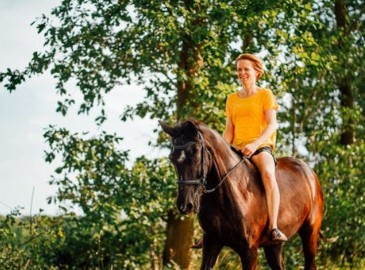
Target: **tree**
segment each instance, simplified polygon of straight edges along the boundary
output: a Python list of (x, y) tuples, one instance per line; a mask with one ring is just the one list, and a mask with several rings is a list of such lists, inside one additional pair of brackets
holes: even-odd
[[(82, 1), (63, 1), (61, 5), (53, 10), (52, 14), (58, 19), (54, 27), (45, 15), (37, 24), (38, 31), (44, 33), (47, 49), (41, 53), (34, 53), (32, 61), (23, 72), (9, 70), (1, 75), (2, 80), (7, 77), (9, 82), (6, 87), (11, 91), (28, 76), (43, 72), (48, 69), (58, 81), (56, 88), (63, 100), (58, 103), (57, 111), (65, 115), (68, 109), (75, 101), (66, 86), (72, 78), (76, 80), (76, 85), (83, 94), (84, 100), (79, 106), (80, 113), (88, 113), (96, 104), (103, 105), (103, 97), (117, 85), (134, 81), (145, 85), (147, 102), (139, 104), (134, 108), (128, 108), (122, 117), (123, 119), (137, 115), (143, 117), (147, 115), (152, 118), (164, 118), (173, 121), (180, 120), (188, 116), (199, 118), (214, 126), (220, 126), (223, 120), (223, 115), (219, 109), (229, 88), (220, 82), (231, 81), (229, 70), (222, 72), (228, 56), (236, 53), (231, 44), (235, 38), (234, 34), (243, 35), (239, 29), (239, 25), (242, 21), (235, 8), (242, 14), (249, 14), (264, 7), (255, 6), (251, 9), (248, 4), (240, 6), (238, 2), (220, 1), (214, 3), (207, 1), (178, 1), (170, 3), (163, 1), (133, 1), (127, 2), (102, 1), (98, 2)], [(185, 269), (190, 263), (189, 247), (192, 242), (193, 220), (182, 220), (171, 212), (169, 216), (167, 246), (165, 247), (166, 261), (173, 260)], [(168, 238), (179, 233), (185, 235), (185, 245)], [(101, 115), (95, 120), (100, 124), (106, 119), (102, 108)], [(211, 92), (216, 87), (225, 91), (216, 95)], [(236, 20), (233, 25), (226, 19), (233, 15)], [(179, 230), (181, 224), (185, 224), (183, 233)], [(148, 82), (145, 78), (151, 74), (152, 78)]]
[[(323, 228), (327, 235), (335, 235), (339, 239), (329, 249), (333, 259), (342, 260), (341, 264), (349, 263), (355, 266), (364, 251), (359, 245), (363, 238), (361, 230), (365, 221), (363, 213), (365, 206), (362, 202), (364, 189), (361, 179), (364, 174), (363, 163), (360, 153), (364, 146), (364, 74), (364, 28), (363, 5), (358, 1), (315, 1), (286, 12), (278, 36), (286, 39), (283, 65), (277, 65), (273, 78), (280, 78), (281, 82), (280, 86), (285, 94), (287, 102), (283, 102), (284, 109), (278, 118), (282, 120), (281, 144), (287, 152), (305, 158), (313, 164), (322, 181), (326, 197), (326, 215)], [(298, 143), (306, 148), (307, 154), (296, 147)], [(344, 256), (340, 255), (344, 249), (350, 251)]]
[[(131, 169), (127, 168), (126, 163), (128, 156), (127, 152), (120, 150), (122, 139), (114, 135), (103, 133), (97, 138), (86, 138), (87, 134), (71, 134), (68, 130), (49, 127), (44, 136), (50, 147), (46, 154), (46, 160), (51, 163), (57, 156), (62, 158), (62, 165), (55, 170), (56, 174), (52, 180), (52, 184), (58, 187), (57, 196), (49, 199), (59, 202), (66, 213), (66, 222), (62, 229), (62, 237), (57, 238), (52, 244), (54, 248), (45, 256), (51, 261), (55, 261), (59, 264), (67, 264), (79, 268), (107, 268), (114, 267), (124, 269), (131, 269), (145, 265), (153, 266), (158, 257), (149, 251), (158, 251), (162, 246), (156, 243), (163, 242), (163, 235), (167, 218), (166, 209), (172, 209), (173, 175), (170, 166), (166, 160), (159, 160), (149, 161), (142, 157), (137, 160)], [(82, 209), (82, 215), (75, 215), (78, 209)], [(149, 269), (154, 267), (145, 267)]]
[[(22, 71), (9, 69), (0, 74), (0, 79), (11, 92), (29, 76), (43, 73), (48, 69), (57, 80), (56, 89), (61, 98), (56, 109), (65, 116), (68, 112), (68, 108), (76, 103), (69, 86), (74, 83), (84, 96), (78, 107), (80, 113), (87, 113), (95, 107), (101, 109), (96, 121), (99, 126), (107, 119), (103, 109), (103, 98), (120, 85), (133, 83), (143, 85), (146, 94), (145, 101), (122, 112), (121, 120), (137, 116), (174, 122), (189, 117), (196, 117), (221, 132), (224, 125), (224, 99), (236, 87), (233, 60), (242, 50), (259, 54), (268, 67), (262, 85), (269, 85), (280, 98), (281, 110), (279, 116), (281, 127), (279, 134), (279, 149), (284, 153), (301, 156), (311, 162), (323, 180), (330, 216), (325, 217), (331, 222), (335, 220), (347, 220), (350, 224), (341, 235), (340, 244), (334, 248), (338, 253), (345, 247), (351, 247), (359, 259), (365, 253), (357, 238), (350, 242), (343, 238), (355, 227), (364, 223), (363, 219), (358, 220), (350, 216), (358, 211), (349, 203), (354, 200), (364, 209), (361, 192), (363, 188), (360, 179), (363, 174), (364, 162), (361, 158), (361, 151), (364, 147), (364, 29), (363, 4), (357, 0), (348, 1), (336, 0), (306, 1), (189, 1), (79, 1), (65, 0), (52, 11), (53, 21), (44, 15), (36, 24), (37, 30), (45, 36), (45, 51), (35, 52), (27, 68)], [(182, 220), (169, 208), (165, 253), (165, 263), (172, 261), (186, 269), (190, 264), (189, 247), (192, 241), (193, 224), (191, 220)], [(177, 243), (174, 236), (178, 233), (185, 236), (182, 243)], [(348, 196), (343, 195), (347, 187), (356, 192)], [(107, 134), (101, 134), (100, 143), (105, 140)], [(63, 150), (70, 153), (76, 148), (72, 147)], [(343, 208), (337, 206), (340, 201), (345, 201)], [(349, 214), (341, 217), (344, 208)], [(306, 152), (297, 147), (298, 141)], [(332, 233), (330, 226), (326, 225), (325, 229)], [(165, 144), (162, 136), (158, 143)]]

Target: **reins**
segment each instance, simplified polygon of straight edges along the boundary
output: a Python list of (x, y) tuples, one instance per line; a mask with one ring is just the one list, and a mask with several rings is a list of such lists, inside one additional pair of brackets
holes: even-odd
[(223, 183), (228, 177), (240, 164), (244, 162), (245, 158), (243, 157), (234, 167), (230, 169), (218, 184), (213, 188), (208, 190), (206, 189), (204, 189), (203, 193), (210, 193), (214, 192), (217, 188), (223, 184)]

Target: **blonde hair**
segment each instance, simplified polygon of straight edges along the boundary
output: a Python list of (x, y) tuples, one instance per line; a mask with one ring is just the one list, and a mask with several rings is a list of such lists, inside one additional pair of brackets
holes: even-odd
[(235, 63), (236, 67), (239, 60), (248, 60), (252, 62), (253, 64), (253, 68), (258, 72), (257, 76), (257, 80), (261, 78), (264, 72), (263, 64), (261, 60), (261, 59), (254, 55), (253, 54), (245, 53), (246, 54), (241, 54), (236, 58)]

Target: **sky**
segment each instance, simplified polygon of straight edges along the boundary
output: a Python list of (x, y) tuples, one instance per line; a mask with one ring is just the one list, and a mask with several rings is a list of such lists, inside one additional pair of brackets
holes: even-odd
[[(163, 151), (148, 146), (148, 141), (153, 141), (156, 137), (152, 130), (158, 127), (157, 120), (135, 119), (126, 123), (120, 121), (119, 117), (125, 106), (135, 104), (143, 99), (144, 93), (140, 88), (133, 86), (119, 88), (108, 96), (106, 100), (106, 112), (109, 118), (107, 123), (99, 129), (93, 121), (94, 117), (79, 116), (75, 113), (76, 109), (66, 118), (55, 112), (57, 99), (55, 92), (55, 81), (48, 73), (28, 80), (15, 91), (10, 93), (0, 85), (0, 214), (7, 214), (18, 207), (23, 215), (38, 214), (41, 208), (46, 214), (55, 215), (59, 213), (57, 205), (47, 205), (47, 197), (55, 195), (57, 189), (48, 183), (57, 164), (49, 164), (44, 161), (44, 152), (48, 148), (43, 139), (43, 133), (50, 124), (67, 128), (74, 132), (90, 132), (90, 134), (98, 134), (102, 129), (124, 138), (121, 145), (124, 150), (130, 150), (129, 155), (131, 161), (140, 156), (154, 157), (164, 155)], [(24, 68), (31, 58), (33, 52), (41, 50), (44, 41), (42, 36), (37, 33), (35, 26), (30, 24), (43, 14), (50, 14), (51, 9), (59, 4), (61, 0), (0, 0), (0, 72), (4, 72), (7, 68), (18, 69)]]

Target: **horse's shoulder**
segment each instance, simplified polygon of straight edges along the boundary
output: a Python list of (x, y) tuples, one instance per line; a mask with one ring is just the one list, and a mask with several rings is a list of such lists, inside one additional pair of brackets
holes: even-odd
[(244, 158), (246, 159), (244, 160), (245, 166), (245, 172), (248, 180), (247, 187), (249, 190), (258, 188), (258, 190), (264, 191), (264, 187), (262, 181), (260, 173), (258, 169), (254, 163), (253, 164), (252, 160)]

